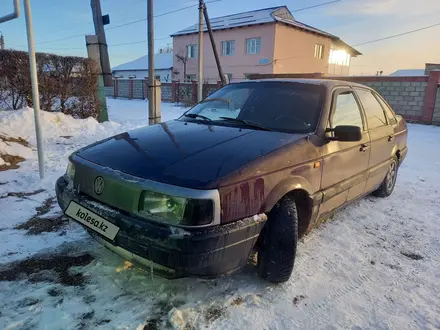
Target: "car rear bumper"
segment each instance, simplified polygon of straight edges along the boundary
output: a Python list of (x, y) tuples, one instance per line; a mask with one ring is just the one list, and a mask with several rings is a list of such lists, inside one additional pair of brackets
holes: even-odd
[(90, 229), (85, 227), (95, 239), (114, 252), (129, 260), (153, 269), (161, 275), (168, 278), (174, 278), (187, 276), (208, 277), (213, 277), (232, 272), (244, 266), (266, 220), (266, 215), (257, 216), (245, 219), (229, 224), (205, 228), (185, 229), (156, 223), (122, 211), (107, 206), (69, 188), (65, 177), (60, 177), (56, 184), (56, 191), (58, 202), (64, 212), (70, 202), (74, 201), (112, 223), (120, 228), (114, 239), (110, 240)]
[(407, 146), (405, 147), (400, 151), (399, 164), (400, 166), (406, 157), (408, 152), (408, 148)]

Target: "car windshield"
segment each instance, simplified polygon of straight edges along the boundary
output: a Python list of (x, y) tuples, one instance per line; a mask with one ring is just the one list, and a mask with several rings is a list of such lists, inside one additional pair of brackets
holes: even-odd
[(205, 122), (210, 125), (217, 125), (236, 126), (284, 132), (309, 132), (314, 131), (320, 114), (325, 93), (325, 89), (323, 85), (292, 82), (275, 82), (247, 82), (227, 85), (209, 96), (204, 100), (196, 105), (181, 117), (180, 120), (190, 121)]

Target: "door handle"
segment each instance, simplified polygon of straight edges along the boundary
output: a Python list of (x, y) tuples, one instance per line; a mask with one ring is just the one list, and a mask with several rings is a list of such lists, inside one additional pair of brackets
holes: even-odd
[(359, 150), (361, 152), (365, 152), (369, 149), (369, 145), (365, 144), (362, 144)]
[(394, 138), (394, 135), (389, 135), (388, 138), (388, 142), (392, 142)]

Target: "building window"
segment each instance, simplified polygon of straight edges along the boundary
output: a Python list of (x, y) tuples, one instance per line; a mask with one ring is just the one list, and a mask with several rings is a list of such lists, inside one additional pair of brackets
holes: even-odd
[(250, 39), (246, 39), (246, 54), (259, 54), (260, 52), (260, 50), (261, 38), (248, 38)]
[(230, 56), (234, 55), (235, 51), (235, 42), (234, 40), (231, 40), (227, 41), (222, 41), (221, 44), (221, 52), (223, 56)]
[(187, 45), (187, 58), (195, 58), (197, 55), (197, 45), (195, 44), (190, 44), (192, 45)]
[(196, 75), (194, 74), (189, 74), (191, 75), (186, 75), (185, 80), (186, 82), (190, 82), (194, 80), (196, 80)]
[(315, 50), (314, 57), (320, 59), (322, 59), (324, 54), (324, 46), (320, 44), (315, 44)]
[(350, 54), (349, 54), (342, 50), (338, 50), (330, 49), (329, 59), (329, 63), (331, 64), (335, 64), (345, 66), (349, 66), (350, 64)]

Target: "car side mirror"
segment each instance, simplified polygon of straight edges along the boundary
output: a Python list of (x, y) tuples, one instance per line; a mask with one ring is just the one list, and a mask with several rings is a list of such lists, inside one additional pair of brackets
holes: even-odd
[(356, 142), (361, 140), (362, 139), (362, 135), (361, 128), (357, 126), (345, 125), (339, 125), (332, 129), (328, 129), (327, 132), (333, 132), (333, 137), (329, 139), (332, 140), (346, 142)]

